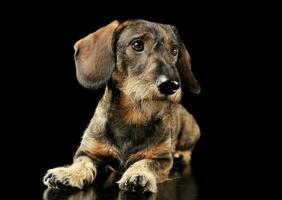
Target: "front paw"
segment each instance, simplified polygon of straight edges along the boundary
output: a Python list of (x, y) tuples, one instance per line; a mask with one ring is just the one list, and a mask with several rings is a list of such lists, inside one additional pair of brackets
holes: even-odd
[(190, 164), (191, 158), (191, 150), (185, 151), (181, 151), (179, 150), (175, 152), (174, 157), (174, 166), (186, 166)]
[(125, 173), (121, 179), (121, 180), (118, 181), (119, 187), (121, 189), (127, 191), (140, 193), (151, 192), (156, 193), (157, 191), (157, 186), (155, 177), (152, 173), (148, 172), (138, 172), (140, 173), (127, 174)]
[(92, 182), (94, 179), (93, 173), (86, 169), (80, 169), (76, 167), (70, 166), (68, 167), (60, 167), (48, 170), (46, 174), (43, 179), (43, 183), (47, 186), (51, 188), (64, 190), (69, 189), (81, 189)]

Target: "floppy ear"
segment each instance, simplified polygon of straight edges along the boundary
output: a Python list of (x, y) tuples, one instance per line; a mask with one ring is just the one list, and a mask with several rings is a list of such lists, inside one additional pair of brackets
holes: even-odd
[(182, 84), (183, 84), (190, 89), (190, 91), (196, 94), (199, 94), (201, 90), (201, 88), (192, 71), (191, 66), (190, 56), (184, 44), (183, 45), (183, 49), (178, 62), (178, 68), (180, 72), (180, 75), (182, 80)]
[(116, 28), (119, 24), (118, 20), (113, 22), (101, 28), (75, 43), (74, 47), (75, 51), (74, 55), (76, 68), (76, 75), (79, 83), (85, 87), (90, 88), (96, 89), (106, 84), (110, 78), (112, 73), (115, 66), (115, 60), (114, 53), (112, 47), (112, 39), (113, 33)]

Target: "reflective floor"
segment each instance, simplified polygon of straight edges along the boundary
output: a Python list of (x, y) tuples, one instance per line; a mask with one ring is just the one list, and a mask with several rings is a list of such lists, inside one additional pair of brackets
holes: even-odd
[(171, 174), (169, 180), (163, 183), (158, 185), (158, 193), (154, 194), (139, 194), (124, 192), (119, 189), (117, 184), (115, 183), (120, 177), (116, 174), (108, 174), (107, 177), (102, 177), (98, 178), (94, 184), (82, 191), (62, 191), (46, 189), (43, 194), (43, 200), (88, 200), (109, 199), (128, 200), (132, 199), (136, 200), (140, 199), (145, 200), (145, 199), (152, 200), (188, 200), (196, 200), (198, 195), (198, 190), (196, 182), (194, 179), (189, 166), (183, 169), (174, 169)]

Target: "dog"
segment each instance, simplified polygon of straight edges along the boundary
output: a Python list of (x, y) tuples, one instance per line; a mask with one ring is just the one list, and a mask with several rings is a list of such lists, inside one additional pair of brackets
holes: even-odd
[(157, 193), (157, 184), (167, 180), (175, 158), (180, 159), (182, 164), (189, 165), (191, 158), (191, 153), (200, 136), (200, 129), (194, 117), (180, 104), (183, 88), (187, 87), (192, 92), (198, 94), (201, 88), (192, 72), (189, 54), (175, 27), (171, 25), (156, 23), (139, 19), (137, 20), (129, 20), (122, 22), (114, 21), (92, 33), (74, 44), (74, 55), (77, 79), (82, 86), (93, 89), (105, 87), (105, 92), (97, 106), (93, 117), (84, 133), (79, 147), (74, 156), (73, 164), (48, 170), (42, 182), (49, 187), (58, 189), (75, 188), (82, 189), (93, 182), (98, 172), (106, 167), (122, 174), (121, 179), (117, 182), (121, 190), (141, 193), (148, 192)]

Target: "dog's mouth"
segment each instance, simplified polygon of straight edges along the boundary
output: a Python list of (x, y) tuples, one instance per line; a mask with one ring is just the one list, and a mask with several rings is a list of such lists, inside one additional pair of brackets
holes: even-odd
[(165, 94), (158, 89), (154, 94), (151, 100), (152, 101), (159, 101), (163, 102), (165, 101), (179, 103), (181, 99), (182, 95), (181, 87), (177, 89), (172, 90), (170, 89), (165, 91)]

